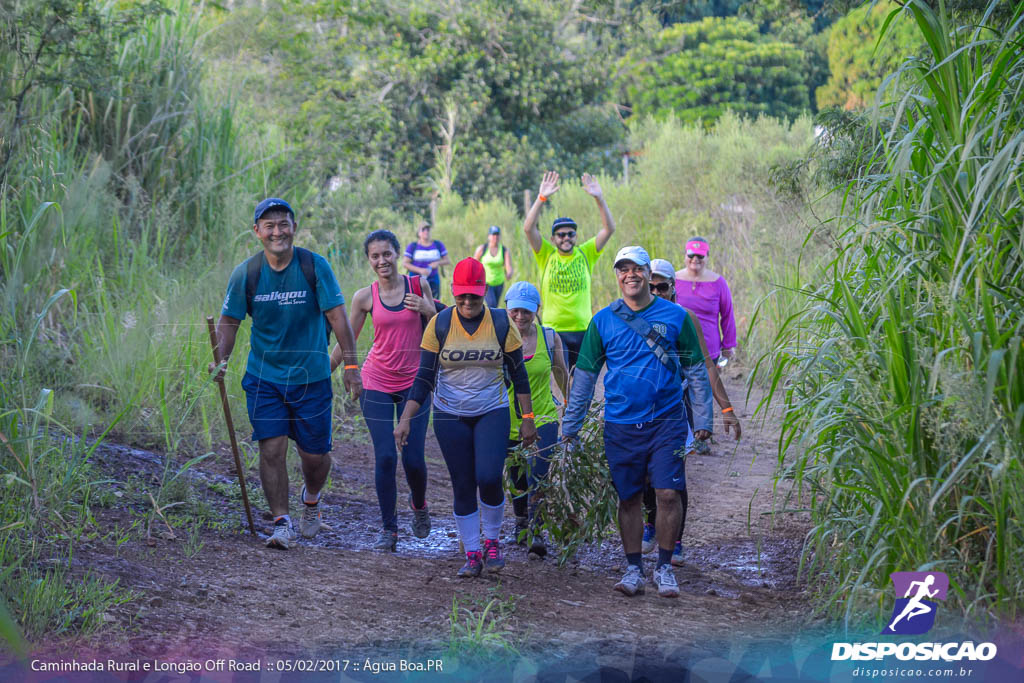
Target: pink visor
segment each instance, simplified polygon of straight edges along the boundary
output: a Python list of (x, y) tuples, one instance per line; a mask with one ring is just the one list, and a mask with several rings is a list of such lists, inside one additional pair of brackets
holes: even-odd
[(708, 252), (709, 246), (706, 242), (703, 242), (694, 240), (688, 242), (686, 245), (686, 255), (695, 254), (702, 256), (706, 256)]

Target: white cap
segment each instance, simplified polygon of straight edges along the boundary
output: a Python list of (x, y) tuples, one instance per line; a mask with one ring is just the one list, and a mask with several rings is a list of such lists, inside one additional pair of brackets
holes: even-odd
[(645, 249), (639, 246), (627, 246), (620, 249), (615, 256), (614, 265), (617, 267), (621, 261), (627, 260), (639, 265), (651, 265), (651, 260)]
[(675, 279), (675, 270), (673, 266), (669, 261), (660, 258), (651, 260), (650, 264), (652, 275), (660, 275), (671, 280)]

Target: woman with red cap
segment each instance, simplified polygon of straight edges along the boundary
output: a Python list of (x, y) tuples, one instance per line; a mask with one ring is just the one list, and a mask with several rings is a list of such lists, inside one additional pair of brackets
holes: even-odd
[[(729, 359), (733, 357), (737, 343), (731, 293), (725, 278), (706, 267), (709, 248), (707, 240), (701, 237), (694, 237), (686, 243), (686, 267), (676, 272), (676, 300), (679, 305), (695, 314), (700, 323), (709, 356), (712, 362), (717, 364), (721, 358)], [(697, 453), (706, 453), (710, 450), (706, 442), (699, 442), (697, 446)]]
[[(502, 478), (506, 453), (506, 436), (510, 431), (509, 401), (504, 378), (507, 369), (523, 416), (519, 434), (527, 445), (537, 439), (528, 377), (523, 358), (521, 337), (504, 310), (486, 307), (483, 298), (487, 289), (485, 269), (480, 262), (468, 257), (455, 265), (452, 287), (455, 305), (433, 316), (423, 333), (418, 373), (394, 434), (398, 448), (403, 447), (409, 438), (412, 419), (432, 391), (434, 396), (433, 427), (452, 480), (456, 524), (468, 559), (457, 575), (461, 577), (478, 577), (484, 568), (494, 573), (504, 566), (499, 540), (505, 500)], [(480, 542), (481, 521), (483, 526), (483, 549)]]

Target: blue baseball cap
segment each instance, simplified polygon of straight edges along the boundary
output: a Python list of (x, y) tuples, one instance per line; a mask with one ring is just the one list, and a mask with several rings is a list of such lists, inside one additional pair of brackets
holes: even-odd
[(520, 281), (513, 284), (505, 294), (506, 309), (521, 308), (536, 313), (540, 305), (540, 295), (536, 287), (531, 283), (524, 281)]
[(493, 225), (489, 228), (488, 234), (501, 234), (501, 230), (499, 226)]
[(262, 215), (272, 209), (284, 209), (294, 218), (294, 211), (284, 199), (270, 197), (272, 198), (266, 198), (258, 203), (254, 212), (254, 223), (258, 222)]

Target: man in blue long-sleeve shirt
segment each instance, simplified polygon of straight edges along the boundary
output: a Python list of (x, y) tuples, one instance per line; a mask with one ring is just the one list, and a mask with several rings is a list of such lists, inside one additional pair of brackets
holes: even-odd
[[(599, 311), (591, 321), (584, 338), (562, 427), (564, 440), (575, 440), (592, 400), (597, 378), (603, 364), (608, 366), (604, 381), (605, 407), (604, 444), (606, 457), (619, 499), (619, 529), (628, 565), (627, 571), (615, 588), (629, 597), (644, 592), (645, 580), (642, 565), (642, 492), (648, 475), (659, 501), (656, 525), (660, 557), (653, 578), (660, 596), (677, 597), (680, 593), (670, 562), (682, 514), (677, 491), (685, 490), (684, 449), (687, 430), (682, 405), (682, 379), (686, 378), (694, 413), (694, 434), (697, 439), (709, 439), (712, 427), (712, 394), (695, 321), (680, 307), (650, 294), (650, 259), (644, 248), (633, 246), (621, 249), (613, 262), (622, 299)], [(628, 323), (622, 316), (640, 321)], [(646, 339), (638, 330), (647, 329)]]

